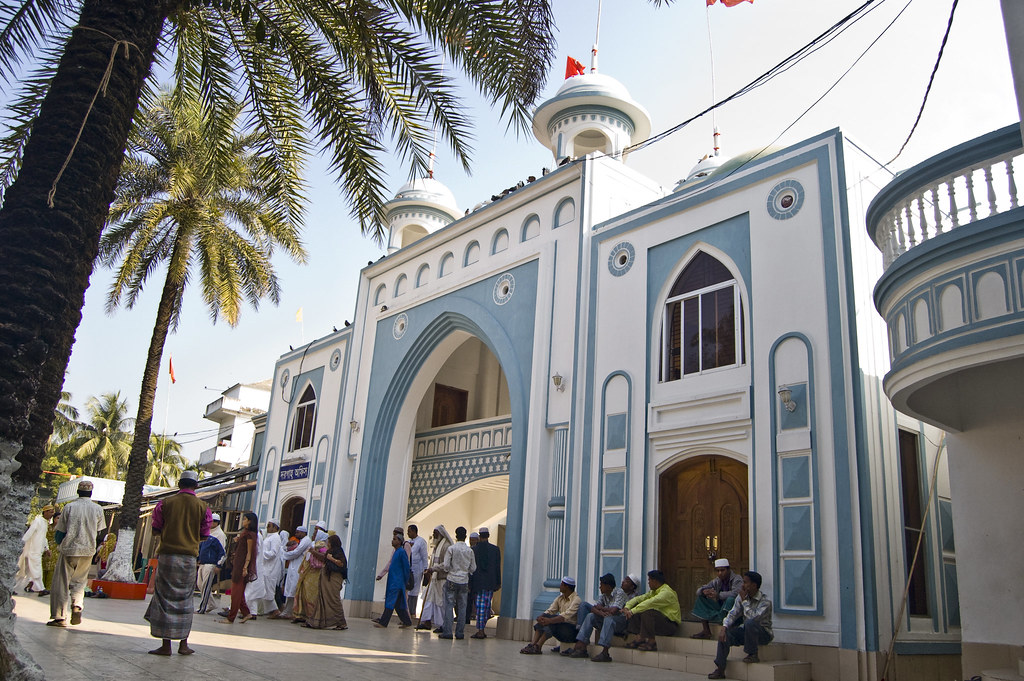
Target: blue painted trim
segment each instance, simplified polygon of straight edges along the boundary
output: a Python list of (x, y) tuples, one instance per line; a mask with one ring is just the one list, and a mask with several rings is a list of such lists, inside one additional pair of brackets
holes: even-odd
[[(839, 196), (840, 241), (845, 255), (843, 272), (835, 271), (836, 279), (843, 276), (846, 299), (851, 384), (850, 388), (853, 398), (854, 454), (857, 466), (857, 482), (858, 522), (860, 526), (860, 553), (864, 616), (864, 647), (869, 653), (879, 650), (879, 606), (874, 594), (878, 594), (878, 579), (874, 565), (874, 511), (871, 500), (870, 482), (871, 476), (869, 454), (867, 450), (867, 418), (863, 382), (856, 379), (860, 366), (860, 349), (858, 344), (856, 291), (853, 273), (853, 249), (850, 238), (850, 208), (845, 187), (849, 186), (846, 176), (846, 151), (842, 134), (836, 133), (836, 183), (840, 187)], [(848, 650), (857, 647), (857, 622), (844, 620), (840, 634)], [(830, 332), (828, 346), (834, 358), (842, 352), (843, 344), (839, 329), (829, 324)], [(831, 222), (822, 219), (823, 229), (827, 236), (835, 234), (826, 227)], [(850, 594), (850, 599), (841, 612), (850, 610), (856, 594)], [(833, 415), (844, 413), (833, 400)], [(848, 519), (847, 529), (853, 536), (853, 522)], [(854, 579), (855, 571), (850, 564), (850, 581)], [(829, 311), (834, 310), (837, 306), (829, 305)], [(822, 213), (826, 204), (822, 200)], [(851, 610), (850, 620), (855, 616)]]
[[(540, 219), (538, 215), (534, 213), (532, 213), (526, 217), (522, 224), (520, 232), (520, 242), (524, 242), (533, 238), (539, 237), (542, 227)], [(538, 233), (533, 237), (528, 237), (527, 233), (529, 229), (536, 222)]]
[[(631, 554), (629, 540), (630, 495), (629, 491), (631, 466), (629, 465), (632, 452), (633, 400), (633, 391), (632, 378), (626, 371), (616, 370), (608, 375), (602, 383), (601, 409), (600, 413), (601, 421), (600, 449), (598, 475), (598, 486), (595, 506), (597, 519), (596, 530), (595, 565), (599, 574), (601, 570), (601, 560), (603, 547), (604, 491), (607, 418), (607, 392), (609, 384), (616, 376), (623, 376), (627, 383), (626, 413), (626, 441), (624, 457), (625, 465), (623, 512), (623, 545), (621, 550), (623, 561), (623, 573), (628, 574), (628, 562)], [(617, 576), (621, 581), (622, 575)]]
[[(925, 560), (925, 569), (929, 608), (934, 632), (943, 631), (943, 619), (938, 598), (944, 580), (940, 580), (935, 571), (936, 558), (941, 565), (942, 559), (941, 550), (936, 557), (935, 536), (937, 524), (935, 520), (939, 513), (937, 495), (930, 510), (926, 508), (921, 509), (922, 515), (927, 512), (928, 516), (921, 530), (924, 534), (924, 544), (919, 559)], [(917, 456), (919, 475), (919, 497), (926, 507), (930, 491), (931, 468), (928, 464), (926, 444), (927, 440), (922, 422), (918, 421), (918, 449)]]
[[(534, 260), (513, 269), (522, 292), (503, 308), (499, 319), (494, 308), (469, 297), (486, 300), (498, 277), (491, 277), (460, 291), (425, 303), (408, 311), (430, 322), (413, 326), (422, 329), (417, 336), (407, 335), (399, 342), (392, 338), (387, 319), (378, 322), (371, 369), (378, 379), (367, 398), (364, 448), (358, 478), (353, 516), (350, 555), (375, 556), (378, 548), (389, 455), (394, 429), (411, 384), (434, 349), (454, 331), (463, 331), (479, 338), (495, 356), (503, 368), (508, 382), (513, 424), (503, 572), (503, 584), (509, 593), (518, 594), (523, 518), (530, 383), (534, 326), (532, 314), (536, 301), (538, 262)], [(374, 561), (353, 561), (349, 595), (354, 600), (369, 601), (374, 598)], [(502, 601), (501, 616), (516, 617), (517, 603), (514, 597)]]
[(438, 268), (438, 279), (445, 277), (453, 272), (446, 270), (446, 267), (450, 266), (454, 271), (455, 261), (454, 254), (450, 251), (448, 251), (440, 257)]
[[(298, 359), (311, 352), (333, 344), (339, 341), (352, 333), (354, 327), (350, 326), (316, 340), (312, 341), (306, 345), (292, 351), (281, 354), (275, 364), (275, 370), (283, 364), (290, 361)], [(275, 382), (275, 387), (279, 387)]]
[(929, 642), (897, 641), (894, 645), (894, 653), (897, 655), (954, 655), (958, 656), (962, 654), (962, 646), (960, 642), (951, 642), (939, 641)]
[[(768, 354), (768, 367), (769, 375), (768, 410), (770, 414), (771, 450), (772, 504), (774, 579), (774, 596), (775, 610), (781, 613), (801, 615), (823, 615), (823, 591), (820, 504), (818, 450), (816, 440), (817, 427), (816, 414), (816, 386), (814, 378), (814, 364), (813, 349), (810, 339), (801, 332), (790, 332), (779, 337), (772, 345)], [(781, 532), (779, 521), (779, 505), (781, 497), (778, 485), (779, 457), (777, 447), (777, 435), (781, 432), (779, 426), (775, 357), (778, 347), (788, 339), (796, 339), (804, 344), (807, 357), (807, 391), (806, 404), (810, 442), (810, 468), (812, 501), (810, 506), (813, 518), (815, 578), (815, 609), (787, 608), (781, 588), (782, 576), (782, 560), (780, 554), (782, 549)]]
[[(562, 124), (573, 124), (571, 118), (575, 116), (585, 119), (586, 116), (604, 116), (612, 119), (622, 124), (622, 128), (631, 138), (634, 134), (636, 129), (635, 123), (632, 118), (622, 111), (612, 107), (594, 104), (585, 104), (567, 108), (552, 117), (547, 126), (549, 138)], [(560, 100), (558, 96), (543, 105), (547, 106), (554, 102)], [(598, 123), (607, 121), (593, 121)]]
[(424, 263), (417, 269), (415, 283), (415, 287), (419, 288), (425, 285), (429, 282), (430, 267), (428, 263)]
[[(463, 263), (463, 267), (467, 267), (479, 261), (479, 254), (481, 251), (480, 243), (474, 239), (467, 246), (464, 252)], [(472, 253), (474, 246), (477, 250), (477, 259), (471, 262), (469, 259)]]
[[(876, 283), (873, 294), (876, 309), (883, 314), (893, 303), (891, 299), (903, 282), (915, 279), (927, 274), (931, 269), (942, 269), (941, 276), (949, 276), (949, 272), (939, 267), (963, 258), (968, 258), (975, 252), (1016, 241), (1021, 238), (1021, 226), (1024, 222), (1024, 206), (979, 220), (938, 235), (909, 249), (894, 260)], [(998, 261), (1002, 256), (995, 256), (987, 260)]]
[[(346, 339), (344, 357), (342, 363), (338, 392), (339, 396), (335, 422), (334, 444), (328, 470), (334, 472), (328, 478), (326, 501), (324, 515), (329, 519), (333, 510), (335, 483), (337, 479), (341, 477), (339, 462), (342, 453), (341, 443), (345, 442), (346, 451), (351, 438), (351, 429), (348, 428), (348, 436), (343, 438), (344, 428), (350, 425), (342, 419), (345, 405), (346, 389), (351, 352), (351, 339)], [(338, 534), (342, 534), (343, 530), (339, 529)]]
[[(558, 250), (559, 242), (554, 239), (552, 258), (553, 265), (552, 270), (552, 285), (551, 289), (548, 342), (547, 365), (547, 369), (546, 376), (550, 377), (552, 374), (552, 367), (551, 363), (553, 352), (553, 346), (555, 322), (555, 300), (558, 289)], [(550, 430), (560, 426), (568, 427), (569, 421), (559, 424), (554, 424), (548, 423), (548, 418), (550, 414), (550, 388), (545, 393), (545, 426)], [(576, 366), (574, 353), (573, 366)]]
[[(500, 252), (503, 252), (510, 247), (510, 238), (507, 229), (501, 228), (496, 232), (492, 238), (490, 252), (492, 256)], [(509, 243), (504, 249), (498, 250), (497, 248), (499, 239), (503, 234), (505, 238)]]
[[(591, 463), (593, 384), (595, 379), (593, 369), (593, 350), (594, 300), (596, 296), (591, 295), (591, 306), (588, 323), (586, 367), (581, 371), (580, 353), (581, 343), (582, 292), (584, 284), (583, 267), (577, 267), (576, 300), (573, 365), (577, 375), (583, 374), (584, 387), (581, 394), (579, 380), (573, 380), (570, 410), (570, 421), (576, 413), (579, 400), (584, 400), (583, 424), (579, 424), (582, 429), (582, 449), (580, 459), (581, 482), (580, 487), (579, 520), (576, 524), (579, 535), (576, 580), (586, 584), (586, 559), (588, 555), (589, 495), (589, 474)], [(566, 485), (567, 509), (564, 537), (565, 565), (569, 565), (573, 521), (571, 499), (575, 469), (576, 433), (580, 429), (571, 425), (568, 429)], [(592, 168), (593, 159), (585, 157), (580, 166), (579, 197), (578, 209), (574, 201), (574, 208), (579, 227), (577, 262), (584, 263), (585, 214), (587, 177)], [(572, 200), (570, 196), (558, 203), (556, 210), (556, 218), (562, 207)], [(592, 282), (586, 282), (592, 292), (596, 290)]]
[(405, 293), (405, 291), (401, 288), (403, 283), (408, 286), (409, 277), (405, 273), (401, 273), (396, 279), (393, 294), (393, 298), (396, 298)]
[[(558, 202), (553, 213), (552, 222), (552, 229), (556, 229), (561, 226), (559, 220), (559, 216), (564, 207), (568, 204), (573, 204), (573, 208), (580, 223), (581, 229), (583, 228), (582, 210), (576, 210), (576, 205), (572, 197), (566, 197)], [(581, 165), (581, 182), (582, 178), (585, 173), (584, 169)], [(582, 197), (584, 190), (581, 183), (581, 205), (582, 207)]]
[(380, 305), (385, 302), (386, 294), (386, 284), (382, 283), (375, 289), (374, 298), (374, 305)]
[[(295, 400), (304, 392), (307, 385), (312, 385), (316, 396), (317, 412), (316, 416), (319, 416), (322, 390), (322, 380), (325, 364), (306, 371), (302, 371), (302, 365), (305, 360), (305, 355), (308, 351), (308, 347), (304, 350), (297, 369), (298, 374), (290, 378), (288, 399), (284, 399), (284, 389), (275, 384), (275, 388), (282, 391), (282, 398), (288, 406), (288, 413), (285, 420), (280, 450), (281, 455), (277, 465), (281, 465), (292, 450), (288, 448), (296, 405)], [(276, 509), (280, 495), (280, 485), (275, 481), (269, 507)], [(315, 447), (312, 452), (311, 459), (315, 457)], [(316, 433), (316, 419), (314, 425), (314, 438)], [(276, 477), (276, 470), (271, 473)], [(313, 378), (317, 379), (314, 386)], [(301, 391), (297, 386), (302, 385)]]
[(866, 215), (867, 234), (877, 243), (876, 236), (878, 224), (883, 216), (907, 196), (922, 187), (927, 186), (939, 179), (954, 174), (979, 162), (1022, 147), (1020, 124), (1014, 123), (948, 149), (899, 174), (876, 195), (869, 205)]

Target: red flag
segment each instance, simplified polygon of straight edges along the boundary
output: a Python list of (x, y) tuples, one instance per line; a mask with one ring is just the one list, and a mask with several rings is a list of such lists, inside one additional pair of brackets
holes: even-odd
[(567, 57), (565, 79), (567, 79), (579, 75), (585, 75), (585, 68), (582, 63), (568, 55)]
[[(722, 4), (728, 7), (733, 7), (738, 5), (743, 2), (748, 2), (753, 3), (753, 0), (721, 0)], [(707, 6), (712, 6), (719, 0), (707, 0)]]
[(176, 383), (175, 375), (173, 365), (173, 358), (169, 356), (169, 373), (172, 384)]

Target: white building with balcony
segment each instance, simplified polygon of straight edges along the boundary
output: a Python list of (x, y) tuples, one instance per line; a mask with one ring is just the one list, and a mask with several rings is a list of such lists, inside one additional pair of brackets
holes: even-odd
[[(835, 129), (784, 149), (679, 167), (680, 182), (671, 193), (625, 164), (625, 152), (651, 130), (647, 114), (620, 83), (603, 74), (575, 76), (537, 110), (534, 135), (552, 151), (555, 170), (539, 172), (461, 216), (450, 193), (435, 181), (409, 184), (390, 205), (389, 254), (363, 269), (352, 325), (281, 356), (275, 367), (255, 508), (260, 517), (280, 516), (285, 528), (322, 519), (342, 536), (351, 562), (346, 608), (355, 616), (367, 615), (384, 596), (374, 574), (389, 554), (392, 527), (416, 522), (426, 537), (434, 526), (490, 526), (504, 552), (498, 635), (527, 639), (534, 614), (551, 602), (562, 575), (574, 575), (585, 598), (593, 598), (599, 575), (663, 569), (688, 613), (697, 586), (709, 580), (711, 554), (729, 558), (737, 570), (759, 570), (775, 607), (773, 661), (728, 672), (768, 679), (864, 680), (881, 678), (891, 646), (887, 679), (950, 678), (960, 673), (962, 553), (942, 430), (894, 410), (886, 396), (890, 338), (914, 343), (913, 325), (896, 336), (870, 302), (884, 259), (862, 227), (878, 166)], [(670, 668), (711, 672), (699, 643), (669, 643)]]
[(271, 383), (270, 379), (256, 383), (235, 385), (222, 392), (221, 397), (207, 405), (204, 418), (219, 424), (215, 446), (201, 452), (198, 462), (200, 468), (214, 474), (220, 473), (242, 466), (249, 465), (254, 452), (254, 442), (258, 430), (252, 419), (266, 414), (270, 401)]

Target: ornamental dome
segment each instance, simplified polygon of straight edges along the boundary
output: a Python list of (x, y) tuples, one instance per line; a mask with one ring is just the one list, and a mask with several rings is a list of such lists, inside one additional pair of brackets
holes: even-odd
[(461, 215), (453, 193), (442, 183), (432, 178), (416, 178), (400, 188), (393, 199), (385, 205), (389, 232), (388, 253), (392, 253), (419, 240), (458, 219)]
[(633, 100), (624, 86), (612, 77), (597, 72), (567, 78), (554, 97), (541, 104), (534, 113), (533, 130), (535, 137), (553, 152), (556, 162), (568, 157), (579, 157), (594, 152), (615, 156), (624, 155), (624, 148), (649, 138), (651, 127), (649, 114), (641, 105)]

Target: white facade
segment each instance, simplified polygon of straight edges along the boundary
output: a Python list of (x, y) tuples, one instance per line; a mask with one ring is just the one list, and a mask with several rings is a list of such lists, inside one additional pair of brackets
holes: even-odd
[(237, 384), (222, 392), (221, 397), (207, 405), (204, 418), (214, 422), (219, 425), (215, 446), (201, 452), (198, 462), (200, 468), (215, 474), (249, 464), (253, 453), (256, 428), (252, 418), (265, 414), (269, 403), (271, 382), (263, 381), (258, 383), (248, 384)]
[[(710, 574), (706, 544), (740, 568), (760, 571), (776, 609), (775, 634), (792, 658), (813, 661), (815, 679), (877, 678), (892, 633), (908, 569), (907, 536), (924, 536), (923, 577), (899, 639), (914, 643), (896, 654), (909, 656), (951, 652), (960, 635), (949, 484), (943, 460), (928, 522), (907, 530), (907, 516), (921, 511), (944, 438), (939, 430), (894, 412), (881, 389), (888, 366), (886, 326), (871, 306), (871, 290), (881, 271), (881, 257), (861, 227), (865, 210), (859, 152), (834, 130), (758, 159), (751, 156), (704, 164), (672, 193), (622, 163), (623, 152), (650, 130), (645, 112), (610, 78), (583, 76), (540, 107), (534, 133), (566, 164), (412, 242), (392, 238), (393, 253), (363, 269), (353, 325), (281, 357), (276, 366), (256, 511), (286, 517), (302, 504), (301, 520), (325, 520), (342, 535), (353, 564), (346, 595), (358, 616), (383, 595), (373, 573), (386, 557), (392, 527), (415, 521), (426, 535), (434, 524), (497, 527), (504, 558), (500, 633), (519, 637), (565, 573), (590, 586), (600, 574), (665, 569), (687, 612), (694, 588)], [(315, 427), (308, 438), (303, 425), (309, 404), (315, 404)], [(924, 493), (905, 499), (910, 479)]]

